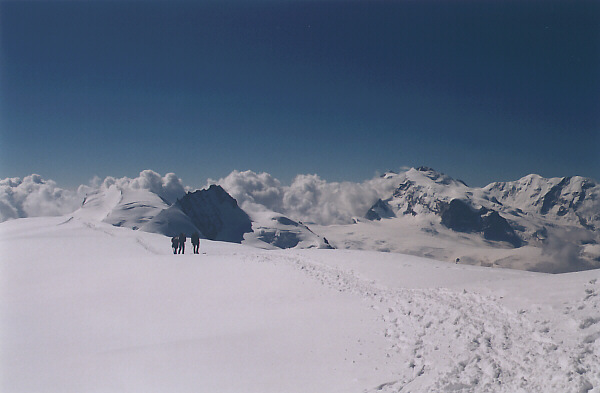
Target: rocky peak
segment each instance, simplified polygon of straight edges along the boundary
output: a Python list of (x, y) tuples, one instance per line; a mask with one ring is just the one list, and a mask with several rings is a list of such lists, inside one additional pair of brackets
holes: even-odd
[(244, 233), (251, 232), (252, 228), (251, 220), (245, 212), (238, 206), (237, 201), (228, 194), (221, 186), (216, 185), (212, 185), (206, 190), (200, 190), (193, 192), (189, 192), (183, 197), (176, 202), (176, 206), (188, 216), (192, 222), (202, 233), (207, 239), (227, 241), (240, 243), (244, 237)]

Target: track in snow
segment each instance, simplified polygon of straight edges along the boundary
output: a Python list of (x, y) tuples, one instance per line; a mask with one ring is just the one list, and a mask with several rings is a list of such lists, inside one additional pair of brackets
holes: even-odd
[[(278, 254), (277, 261), (284, 260), (334, 290), (353, 293), (367, 300), (372, 308), (379, 311), (385, 327), (383, 332), (390, 344), (386, 357), (399, 363), (393, 380), (383, 382), (368, 392), (577, 392), (600, 392), (600, 299), (597, 282), (593, 280), (587, 284), (580, 304), (566, 305), (561, 317), (565, 323), (558, 324), (564, 331), (552, 331), (555, 324), (543, 319), (535, 310), (511, 310), (502, 305), (499, 299), (464, 290), (460, 291), (440, 288), (432, 289), (390, 289), (379, 286), (376, 282), (359, 278), (351, 271), (343, 271), (302, 257)], [(277, 262), (266, 253), (256, 257), (260, 261)], [(564, 336), (576, 339), (564, 340)]]

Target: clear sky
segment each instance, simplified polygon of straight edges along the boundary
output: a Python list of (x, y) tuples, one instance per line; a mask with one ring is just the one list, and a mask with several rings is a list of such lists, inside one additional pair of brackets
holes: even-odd
[(85, 183), (93, 176), (136, 176), (142, 169), (176, 173), (187, 185), (202, 186), (208, 178), (221, 178), (234, 169), (265, 171), (287, 183), (298, 173), (316, 173), (330, 181), (360, 181), (392, 168), (427, 165), (478, 187), (497, 180), (513, 180), (533, 172), (547, 177), (579, 175), (600, 179), (600, 2), (564, 1), (232, 1), (137, 1), (21, 1), (0, 3), (1, 68), (0, 73), (0, 178), (38, 173), (67, 187)]

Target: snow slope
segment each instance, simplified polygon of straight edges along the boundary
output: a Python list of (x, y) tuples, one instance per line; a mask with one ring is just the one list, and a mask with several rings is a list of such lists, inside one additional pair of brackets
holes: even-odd
[(400, 254), (338, 250), (261, 250), (243, 245), (202, 241), (202, 255), (172, 255), (169, 238), (74, 217), (19, 219), (0, 224), (1, 277), (0, 316), (0, 391), (5, 392), (165, 392), (450, 392), (600, 392), (600, 270), (555, 275), (454, 264)]
[(153, 218), (162, 211), (168, 208), (169, 204), (157, 194), (145, 189), (136, 189), (128, 187), (121, 187), (117, 185), (112, 185), (104, 190), (99, 190), (86, 197), (82, 204), (81, 208), (72, 213), (74, 217), (87, 219), (95, 221), (102, 221), (117, 226), (121, 226), (127, 228), (138, 229), (146, 225)]
[(328, 239), (337, 248), (399, 252), (449, 261), (459, 258), (463, 263), (557, 273), (600, 268), (600, 232), (596, 229), (600, 224), (600, 186), (590, 179), (579, 177), (545, 179), (536, 175), (529, 175), (515, 182), (493, 183), (483, 188), (472, 188), (457, 180), (425, 166), (398, 174), (386, 174), (387, 178), (400, 184), (387, 199), (378, 199), (365, 214), (365, 218), (356, 218), (353, 225), (312, 226), (315, 231)]

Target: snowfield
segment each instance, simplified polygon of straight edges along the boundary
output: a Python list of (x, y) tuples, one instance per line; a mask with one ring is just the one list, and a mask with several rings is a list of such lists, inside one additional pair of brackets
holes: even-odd
[(449, 263), (400, 254), (361, 251), (304, 249), (264, 250), (237, 244), (201, 241), (201, 255), (192, 255), (189, 243), (185, 255), (172, 255), (168, 237), (114, 226), (81, 217), (66, 217), (14, 219), (0, 224), (1, 279), (0, 296), (0, 391), (5, 392), (486, 392), (600, 392), (600, 269), (557, 275)]

